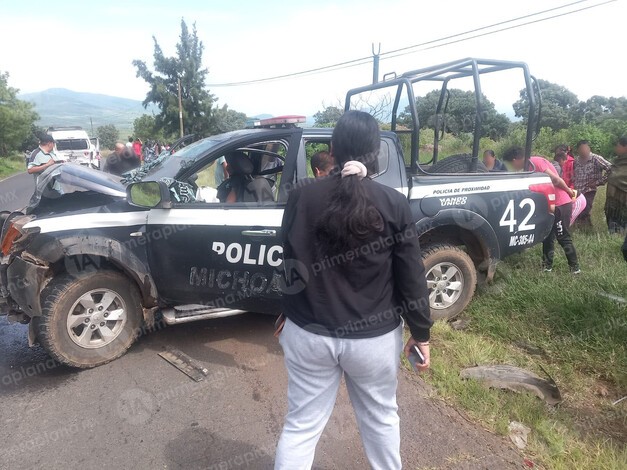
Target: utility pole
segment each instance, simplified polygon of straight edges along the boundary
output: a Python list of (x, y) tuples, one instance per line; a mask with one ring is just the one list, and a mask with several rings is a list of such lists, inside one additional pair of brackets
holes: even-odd
[(373, 65), (373, 84), (377, 84), (379, 80), (379, 56), (381, 48), (381, 43), (379, 43), (378, 47), (378, 51), (375, 53), (374, 43), (372, 43)]
[(178, 96), (179, 110), (180, 130), (180, 137), (183, 137), (184, 132), (183, 129), (183, 113), (182, 108), (181, 87), (181, 82), (179, 77), (178, 80)]
[(92, 117), (90, 117), (90, 121), (91, 133), (92, 137), (94, 135), (93, 128), (93, 122)]

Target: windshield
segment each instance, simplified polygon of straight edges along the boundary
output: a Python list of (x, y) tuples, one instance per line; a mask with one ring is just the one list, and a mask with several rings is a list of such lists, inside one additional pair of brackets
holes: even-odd
[(217, 140), (203, 139), (180, 149), (172, 155), (180, 158), (190, 159), (194, 159), (203, 154), (208, 150), (213, 147), (219, 143)]
[(171, 155), (166, 153), (162, 154), (155, 160), (151, 162), (124, 174), (122, 181), (123, 184), (140, 181), (148, 175), (158, 172), (164, 176), (173, 177), (183, 166), (190, 165), (195, 159), (204, 155), (214, 147), (219, 144), (222, 140), (214, 139), (204, 139), (193, 143), (183, 148)]
[(89, 148), (89, 144), (87, 140), (81, 139), (64, 139), (60, 140), (56, 140), (56, 147), (58, 151), (75, 150), (85, 150)]

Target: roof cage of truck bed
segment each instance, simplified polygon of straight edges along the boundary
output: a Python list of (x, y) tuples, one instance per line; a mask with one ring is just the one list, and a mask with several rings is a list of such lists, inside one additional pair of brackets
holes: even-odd
[[(351, 97), (362, 93), (396, 86), (396, 92), (391, 115), (391, 130), (398, 134), (411, 134), (411, 171), (415, 173), (421, 170), (419, 163), (419, 138), (420, 126), (413, 87), (416, 82), (431, 81), (442, 82), (441, 90), (436, 112), (433, 158), (427, 163), (437, 164), (439, 142), (445, 134), (445, 119), (441, 116), (446, 114), (450, 92), (447, 85), (452, 80), (468, 77), (473, 77), (474, 91), (476, 104), (474, 122), (474, 134), (470, 172), (474, 173), (477, 167), (479, 148), (479, 141), (481, 137), (482, 107), (481, 75), (513, 69), (522, 69), (529, 105), (525, 146), (525, 169), (530, 170), (529, 157), (531, 153), (531, 146), (539, 131), (541, 107), (541, 97), (537, 79), (530, 74), (526, 63), (509, 61), (467, 58), (407, 72), (399, 76), (394, 73), (384, 75), (384, 81), (349, 90), (346, 97), (345, 110), (351, 109)], [(403, 95), (403, 87), (406, 91), (409, 111), (413, 125), (411, 130), (397, 128), (397, 117), (400, 103)], [(386, 80), (389, 75), (393, 77)]]

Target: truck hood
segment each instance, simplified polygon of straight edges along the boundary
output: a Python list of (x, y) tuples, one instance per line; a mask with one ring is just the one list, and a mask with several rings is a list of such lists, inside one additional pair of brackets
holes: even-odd
[[(25, 213), (31, 213), (40, 203), (42, 198), (57, 199), (67, 194), (78, 192), (85, 192), (89, 191), (115, 197), (126, 198), (126, 188), (121, 182), (120, 177), (74, 163), (65, 163), (52, 166), (44, 171), (39, 177), (33, 194)], [(52, 187), (56, 182), (61, 189), (61, 193)]]

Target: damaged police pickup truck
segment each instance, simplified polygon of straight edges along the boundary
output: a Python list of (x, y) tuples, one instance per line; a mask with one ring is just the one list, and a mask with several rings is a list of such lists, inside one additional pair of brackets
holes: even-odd
[[(288, 116), (263, 123), (256, 128), (235, 131), (202, 139), (126, 175), (124, 179), (72, 164), (53, 165), (42, 174), (29, 205), (21, 211), (1, 214), (0, 306), (11, 322), (29, 323), (29, 342), (40, 343), (56, 360), (74, 367), (93, 367), (115, 359), (128, 349), (143, 326), (150, 328), (157, 313), (168, 324), (232, 315), (248, 311), (279, 314), (283, 265), (280, 232), (283, 209), (291, 188), (308, 180), (307, 150), (329, 147), (332, 128), (298, 128)], [(381, 151), (370, 169), (371, 177), (407, 196), (420, 234), (433, 317), (451, 318), (460, 313), (472, 298), (476, 283), (492, 278), (498, 260), (542, 241), (552, 228), (553, 185), (547, 175), (530, 171), (518, 173), (489, 173), (477, 159), (479, 135), (475, 132), (473, 154), (437, 159), (439, 132), (435, 132), (434, 155), (428, 163), (419, 163), (417, 145), (419, 128), (412, 85), (420, 80), (438, 80), (443, 89), (437, 115), (446, 115), (448, 81), (460, 77), (474, 77), (476, 85), (482, 73), (515, 68), (521, 69), (531, 99), (526, 147), (528, 158), (537, 115), (536, 102), (539, 92), (524, 63), (468, 59), (410, 72), (375, 85), (351, 90), (347, 97), (347, 110), (356, 95), (386, 88), (394, 89), (395, 99), (390, 131), (382, 132)], [(217, 158), (226, 157), (234, 178), (238, 175), (256, 188), (228, 199), (219, 198), (215, 172)], [(398, 126), (395, 118), (405, 91), (414, 131)], [(410, 160), (406, 163), (402, 146), (403, 132), (411, 137)], [(481, 99), (478, 93), (476, 120), (481, 121)]]

